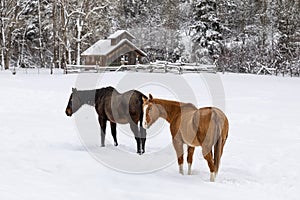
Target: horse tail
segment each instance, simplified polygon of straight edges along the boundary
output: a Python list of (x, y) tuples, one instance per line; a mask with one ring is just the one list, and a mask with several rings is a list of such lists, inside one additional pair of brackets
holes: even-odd
[(217, 137), (217, 140), (214, 146), (214, 158), (215, 172), (217, 176), (217, 174), (219, 169), (220, 161), (223, 151), (223, 148), (225, 144), (228, 134), (228, 120), (222, 111), (218, 111), (215, 119), (216, 127), (215, 133)]
[(221, 154), (220, 156), (221, 149), (220, 151), (221, 147), (221, 144), (220, 139), (218, 140), (217, 141), (214, 147), (214, 157), (215, 173), (217, 174), (219, 169), (220, 161)]

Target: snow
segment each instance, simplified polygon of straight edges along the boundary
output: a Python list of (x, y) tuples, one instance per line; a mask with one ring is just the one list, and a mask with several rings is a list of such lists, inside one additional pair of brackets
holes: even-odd
[[(99, 148), (99, 131), (95, 113), (92, 107), (84, 106), (71, 118), (67, 117), (64, 112), (72, 87), (85, 88), (110, 85), (115, 86), (121, 91), (134, 88), (141, 90), (145, 94), (151, 93), (154, 97), (173, 99), (189, 99), (199, 106), (211, 105), (211, 94), (201, 74), (182, 74), (184, 75), (123, 72), (86, 75), (65, 75), (58, 73), (51, 76), (42, 71), (38, 74), (18, 71), (16, 76), (0, 70), (0, 89), (2, 93), (0, 100), (0, 199), (10, 200), (61, 199), (67, 200), (92, 199), (184, 199), (188, 198), (193, 199), (298, 199), (300, 166), (300, 125), (299, 121), (300, 111), (299, 107), (300, 97), (298, 90), (300, 86), (300, 79), (296, 78), (234, 74), (216, 74), (222, 82), (224, 88), (226, 105), (224, 109), (229, 119), (230, 125), (229, 137), (226, 143), (219, 172), (215, 183), (209, 182), (209, 169), (201, 155), (199, 147), (195, 151), (192, 175), (179, 175), (173, 148), (164, 148), (171, 145), (170, 134), (166, 123), (162, 120), (148, 130), (148, 139), (146, 143), (146, 154), (140, 156), (135, 154), (135, 142), (127, 125), (118, 126), (118, 138), (120, 146), (114, 148), (108, 124), (106, 147)], [(135, 173), (130, 169), (126, 172), (116, 165), (126, 163), (126, 159), (119, 158), (120, 152), (129, 157), (131, 162), (136, 163), (135, 170), (148, 169), (143, 172)], [(88, 146), (83, 136), (93, 134), (94, 139)], [(184, 82), (191, 87), (194, 97), (189, 97)], [(113, 167), (98, 158), (114, 160)], [(170, 159), (167, 164), (158, 169), (160, 162)], [(78, 126), (80, 120), (91, 127)], [(187, 174), (187, 164), (185, 163), (184, 170)], [(132, 167), (129, 163), (126, 167)]]

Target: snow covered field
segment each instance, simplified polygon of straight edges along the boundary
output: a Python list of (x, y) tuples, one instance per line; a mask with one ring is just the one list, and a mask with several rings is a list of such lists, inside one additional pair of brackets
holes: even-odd
[[(0, 71), (0, 200), (41, 200), (60, 199), (64, 200), (99, 199), (171, 199), (256, 199), (299, 199), (300, 181), (300, 79), (297, 78), (235, 74), (224, 74), (213, 75), (221, 78), (225, 93), (224, 106), (230, 125), (229, 137), (225, 146), (219, 173), (215, 183), (210, 183), (208, 167), (198, 148), (194, 155), (193, 172), (191, 176), (179, 174), (174, 152), (169, 152), (162, 150), (171, 143), (168, 125), (162, 120), (147, 133), (149, 137), (146, 143), (146, 154), (140, 156), (135, 154), (135, 142), (127, 126), (118, 126), (119, 147), (111, 146), (111, 137), (108, 125), (107, 132), (107, 146), (103, 148), (98, 147), (99, 130), (94, 109), (85, 105), (71, 118), (67, 117), (64, 112), (72, 87), (76, 86), (80, 89), (110, 85), (115, 86), (122, 91), (135, 88), (147, 94), (151, 92), (154, 97), (186, 100), (191, 99), (198, 107), (213, 104), (212, 93), (203, 81), (203, 76), (198, 74), (185, 74), (180, 76), (173, 74), (157, 74), (124, 72), (82, 76), (57, 74), (51, 76), (45, 73), (40, 74), (19, 72), (14, 76), (7, 72)], [(120, 152), (126, 154), (137, 166), (125, 165), (126, 159), (118, 157)], [(184, 90), (185, 82), (192, 90)], [(117, 162), (107, 163), (114, 158), (118, 158)], [(134, 77), (139, 77), (138, 82)], [(85, 135), (90, 135), (86, 140)], [(132, 173), (139, 169), (138, 173)], [(143, 80), (140, 85), (139, 80)], [(84, 125), (80, 125), (82, 120)]]

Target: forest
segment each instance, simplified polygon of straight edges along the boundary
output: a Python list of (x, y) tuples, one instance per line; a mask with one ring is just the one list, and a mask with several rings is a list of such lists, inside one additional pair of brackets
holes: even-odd
[(158, 60), (166, 60), (172, 62), (192, 62), (216, 65), (219, 71), (255, 73), (262, 67), (275, 69), (277, 73), (295, 72), (299, 75), (300, 61), (300, 0), (166, 0), (162, 1), (158, 0), (1, 0), (0, 11), (0, 28), (1, 32), (0, 47), (1, 69), (8, 69), (13, 66), (22, 67), (63, 68), (68, 64), (82, 64), (80, 54), (99, 39), (103, 39), (117, 30), (127, 30), (136, 37), (135, 44), (148, 54), (146, 62)]

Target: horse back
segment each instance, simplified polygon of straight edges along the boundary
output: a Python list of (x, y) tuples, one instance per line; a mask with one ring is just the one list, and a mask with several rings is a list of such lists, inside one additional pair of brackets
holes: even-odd
[(139, 91), (135, 90), (131, 90), (123, 93), (119, 93), (114, 87), (109, 87), (104, 90), (100, 89), (96, 98), (98, 99), (98, 110), (99, 110), (98, 114), (105, 116), (111, 121), (118, 123), (124, 124), (128, 123), (132, 121), (136, 124), (142, 116), (142, 106), (143, 102), (142, 97), (147, 97)]
[(113, 92), (115, 91), (115, 88), (114, 88), (110, 86), (108, 87), (97, 89), (96, 88), (95, 97), (95, 102), (99, 104), (99, 102), (105, 100), (103, 99), (108, 98), (109, 101), (111, 97)]
[(111, 87), (99, 88), (101, 89), (96, 89), (95, 96), (95, 108), (97, 113), (103, 117), (105, 117), (105, 108), (109, 106), (109, 104), (108, 104), (111, 100), (112, 94), (115, 89), (114, 88), (110, 86)]

